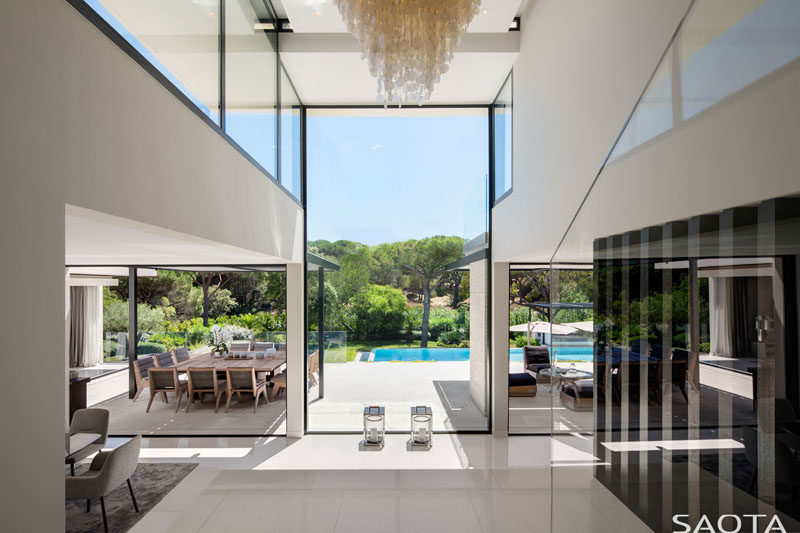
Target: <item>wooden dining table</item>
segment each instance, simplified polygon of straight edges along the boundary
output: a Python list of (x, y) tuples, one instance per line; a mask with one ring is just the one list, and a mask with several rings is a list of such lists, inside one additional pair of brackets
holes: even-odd
[(185, 371), (189, 368), (214, 368), (219, 372), (224, 372), (229, 368), (254, 368), (257, 373), (264, 373), (270, 376), (274, 376), (282, 371), (286, 364), (286, 357), (283, 355), (268, 355), (263, 358), (258, 358), (253, 354), (249, 355), (250, 359), (232, 359), (220, 357), (212, 357), (210, 354), (193, 357), (174, 366), (179, 371)]

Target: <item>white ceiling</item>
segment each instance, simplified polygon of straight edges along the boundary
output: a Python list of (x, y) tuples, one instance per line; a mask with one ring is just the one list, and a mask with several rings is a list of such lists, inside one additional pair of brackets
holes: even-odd
[[(281, 36), (281, 59), (303, 103), (307, 105), (368, 105), (376, 103), (377, 89), (375, 78), (370, 75), (366, 61), (362, 59), (358, 42), (348, 35), (345, 45), (332, 34), (346, 34), (346, 29), (337, 7), (329, 0), (283, 0), (282, 5), (276, 9), (284, 9), (294, 33)], [(475, 17), (446, 74), (435, 87), (428, 104), (487, 104), (493, 100), (516, 59), (519, 49), (519, 33), (507, 31), (513, 20), (524, 9), (527, 2), (523, 0), (483, 0), (480, 14)]]
[[(376, 81), (369, 73), (366, 62), (360, 58), (360, 45), (346, 30), (338, 10), (330, 0), (285, 0), (276, 4), (276, 9), (289, 17), (294, 33), (281, 34), (281, 58), (303, 102), (308, 105), (331, 104), (375, 104), (377, 94)], [(211, 110), (216, 110), (219, 97), (219, 82), (217, 78), (219, 13), (216, 0), (193, 0), (189, 2), (164, 2), (160, 0), (101, 0), (102, 4), (201, 102)], [(511, 68), (519, 49), (519, 32), (508, 32), (509, 25), (526, 4), (526, 0), (484, 0), (450, 66), (450, 70), (436, 86), (428, 104), (486, 104), (491, 102)], [(227, 106), (231, 109), (268, 108), (274, 103), (274, 58), (268, 36), (252, 28), (262, 15), (259, 11), (260, 0), (239, 0), (226, 8), (227, 49), (226, 88)], [(347, 40), (344, 49), (334, 38), (338, 36)], [(304, 43), (302, 49), (292, 48), (299, 40)]]
[[(357, 40), (348, 34), (286, 34), (281, 41), (281, 59), (303, 103), (307, 105), (328, 105), (332, 104), (367, 105), (376, 104), (377, 88), (376, 80), (369, 72), (366, 61), (361, 58), (360, 46)], [(431, 104), (486, 104), (492, 102), (511, 69), (519, 50), (519, 31), (490, 34), (470, 34), (465, 36), (450, 65), (449, 70), (435, 87), (432, 96), (426, 103)]]
[[(331, 0), (284, 0), (272, 2), (279, 13), (285, 13), (291, 24), (293, 31), (299, 33), (332, 33), (347, 32), (338, 10)], [(493, 33), (508, 31), (513, 19), (520, 14), (527, 2), (520, 0), (483, 0), (481, 4), (481, 11), (473, 20), (468, 29), (469, 32)]]
[(65, 212), (65, 265), (172, 265), (215, 264), (234, 265), (257, 264), (284, 264), (285, 262), (270, 256), (142, 223), (67, 204)]

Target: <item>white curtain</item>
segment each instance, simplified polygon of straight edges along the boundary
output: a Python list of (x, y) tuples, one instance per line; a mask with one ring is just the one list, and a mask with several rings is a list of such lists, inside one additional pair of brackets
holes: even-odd
[(733, 333), (732, 329), (733, 317), (733, 278), (727, 277), (710, 277), (709, 282), (710, 347), (710, 354), (729, 357), (733, 356)]
[(72, 286), (70, 292), (69, 366), (74, 367), (89, 367), (102, 363), (102, 345), (103, 323), (102, 296), (102, 287), (90, 286)]
[(85, 310), (85, 345), (84, 360), (86, 366), (93, 366), (102, 363), (102, 340), (103, 330), (102, 287), (92, 286), (86, 287)]

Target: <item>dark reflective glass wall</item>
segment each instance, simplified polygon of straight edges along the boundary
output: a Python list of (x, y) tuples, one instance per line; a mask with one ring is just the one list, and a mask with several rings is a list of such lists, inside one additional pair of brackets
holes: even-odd
[(594, 243), (596, 292), (595, 313), (595, 449), (603, 464), (595, 469), (596, 477), (629, 505), (652, 529), (671, 531), (675, 514), (687, 514), (692, 525), (707, 514), (715, 525), (723, 514), (778, 513), (788, 531), (800, 531), (800, 503), (797, 498), (800, 484), (798, 398), (797, 275), (800, 250), (800, 198), (779, 198), (748, 206), (597, 239)]

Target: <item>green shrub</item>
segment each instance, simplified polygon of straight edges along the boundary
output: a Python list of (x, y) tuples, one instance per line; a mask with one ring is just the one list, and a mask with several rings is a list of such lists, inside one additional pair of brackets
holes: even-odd
[(139, 342), (138, 345), (137, 351), (139, 355), (152, 354), (157, 353), (161, 353), (167, 351), (166, 345), (154, 342)]
[(461, 343), (465, 338), (463, 333), (459, 330), (455, 330), (453, 331), (446, 331), (440, 334), (438, 338), (438, 343), (446, 345), (457, 345)]
[(407, 307), (407, 300), (401, 289), (386, 286), (370, 285), (354, 294), (347, 312), (347, 321), (352, 328), (356, 338), (363, 339), (385, 338), (398, 335), (398, 333), (403, 327), (405, 311)]
[(186, 337), (184, 334), (176, 333), (164, 333), (162, 334), (153, 334), (148, 337), (147, 342), (162, 344), (166, 347), (166, 350), (172, 350), (176, 348), (184, 346)]
[(436, 313), (431, 313), (431, 317), (429, 320), (429, 329), (428, 327), (429, 338), (434, 339), (439, 339), (444, 332), (452, 332), (457, 329), (455, 317), (448, 316)]
[(514, 344), (516, 348), (521, 348), (527, 345), (527, 338), (524, 336), (517, 336), (514, 340)]

